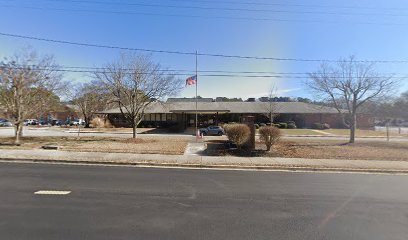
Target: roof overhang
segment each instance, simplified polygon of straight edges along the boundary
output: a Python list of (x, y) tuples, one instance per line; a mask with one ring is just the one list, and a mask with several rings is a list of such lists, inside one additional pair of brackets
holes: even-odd
[(197, 109), (199, 110), (170, 110), (171, 113), (196, 113), (196, 112), (200, 114), (201, 113), (209, 114), (222, 113), (228, 113), (231, 111), (229, 110), (203, 110)]

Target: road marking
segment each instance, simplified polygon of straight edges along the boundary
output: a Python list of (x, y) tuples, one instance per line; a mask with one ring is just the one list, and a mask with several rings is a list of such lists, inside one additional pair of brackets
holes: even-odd
[(71, 193), (71, 191), (63, 191), (47, 190), (40, 190), (35, 192), (34, 193), (34, 194), (41, 195), (67, 195)]

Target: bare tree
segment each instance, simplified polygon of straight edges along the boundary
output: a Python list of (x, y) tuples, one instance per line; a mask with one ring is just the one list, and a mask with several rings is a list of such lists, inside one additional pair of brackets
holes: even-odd
[(393, 113), (395, 117), (404, 118), (402, 119), (408, 120), (408, 91), (407, 91), (403, 93), (402, 93), (400, 97), (396, 99), (393, 105)]
[(99, 81), (91, 81), (93, 82), (78, 85), (75, 92), (72, 102), (78, 107), (84, 119), (85, 123), (85, 128), (89, 128), (90, 123), (94, 115), (98, 112), (106, 109), (111, 99), (110, 95), (103, 86), (103, 84)]
[(133, 54), (122, 54), (119, 60), (109, 64), (105, 67), (105, 71), (101, 72), (95, 72), (95, 77), (103, 82), (108, 92), (112, 97), (112, 101), (117, 104), (123, 117), (128, 120), (133, 130), (133, 138), (137, 138), (137, 126), (142, 120), (145, 114), (145, 109), (155, 102), (166, 97), (177, 94), (182, 89), (182, 81), (162, 69), (161, 66), (153, 61), (150, 56)]
[(268, 104), (265, 105), (265, 106), (266, 117), (268, 117), (271, 125), (273, 124), (274, 118), (278, 116), (279, 114), (279, 103), (274, 100), (275, 97), (277, 97), (277, 88), (275, 85), (271, 85), (270, 89), (269, 90), (267, 98), (268, 100)]
[(57, 71), (59, 67), (55, 64), (52, 56), (45, 56), (39, 57), (33, 50), (25, 50), (7, 59), (0, 63), (0, 101), (7, 111), (14, 119), (15, 131), (15, 143), (19, 145), (20, 136), (22, 136), (23, 124), (24, 119), (44, 110), (54, 97), (55, 99), (55, 93), (62, 91), (64, 85), (61, 81), (62, 77), (61, 73)]
[(398, 83), (392, 76), (382, 76), (377, 73), (374, 68), (374, 64), (358, 61), (352, 56), (347, 59), (340, 59), (337, 64), (331, 65), (327, 63), (323, 63), (318, 71), (310, 73), (310, 80), (306, 82), (310, 89), (314, 92), (316, 97), (320, 98), (325, 101), (329, 101), (337, 110), (344, 120), (346, 116), (348, 120), (343, 122), (350, 130), (350, 135), (349, 142), (354, 144), (357, 124), (357, 113), (364, 104), (371, 101), (378, 101), (387, 97), (396, 87)]

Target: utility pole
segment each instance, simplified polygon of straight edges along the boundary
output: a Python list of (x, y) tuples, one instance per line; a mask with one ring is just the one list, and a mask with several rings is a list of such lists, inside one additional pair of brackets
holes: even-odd
[(198, 142), (199, 133), (198, 130), (198, 53), (196, 49), (196, 85), (195, 83), (196, 87), (195, 106), (196, 110), (195, 113), (195, 126), (196, 138), (196, 142)]

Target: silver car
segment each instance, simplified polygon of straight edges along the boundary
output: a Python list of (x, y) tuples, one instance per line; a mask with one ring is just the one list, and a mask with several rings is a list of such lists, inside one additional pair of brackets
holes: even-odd
[(219, 126), (208, 126), (210, 127), (200, 129), (200, 134), (205, 136), (210, 135), (216, 135), (221, 136), (225, 134), (225, 132), (223, 128)]
[(0, 119), (0, 127), (12, 127), (13, 126), (11, 122), (5, 119)]

